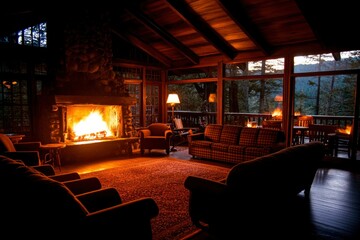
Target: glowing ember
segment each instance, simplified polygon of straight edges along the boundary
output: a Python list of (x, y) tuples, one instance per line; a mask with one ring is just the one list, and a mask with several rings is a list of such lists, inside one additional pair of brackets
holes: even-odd
[(107, 137), (114, 136), (113, 134), (107, 125), (107, 123), (103, 120), (102, 116), (99, 111), (92, 111), (89, 115), (77, 123), (76, 122), (73, 126), (73, 131), (75, 135), (74, 140), (86, 140), (97, 139)]

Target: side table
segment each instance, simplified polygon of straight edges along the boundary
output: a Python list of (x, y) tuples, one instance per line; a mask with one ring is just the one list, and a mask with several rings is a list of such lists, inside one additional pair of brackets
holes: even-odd
[(22, 140), (23, 137), (25, 137), (25, 135), (17, 134), (4, 134), (7, 135), (9, 137), (12, 142), (16, 144), (17, 143)]
[(66, 147), (66, 144), (64, 143), (51, 143), (49, 144), (43, 144), (40, 146), (40, 150), (41, 149), (48, 151), (45, 155), (43, 164), (48, 163), (49, 163), (55, 166), (55, 162), (58, 166), (60, 171), (61, 171), (61, 164), (60, 151), (61, 149)]

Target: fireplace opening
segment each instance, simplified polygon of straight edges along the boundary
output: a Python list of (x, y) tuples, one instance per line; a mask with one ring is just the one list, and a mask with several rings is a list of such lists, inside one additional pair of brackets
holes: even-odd
[(65, 137), (66, 141), (74, 142), (96, 140), (101, 140), (117, 138), (121, 137), (122, 129), (122, 105), (68, 105), (66, 112), (66, 126), (67, 130), (65, 133)]

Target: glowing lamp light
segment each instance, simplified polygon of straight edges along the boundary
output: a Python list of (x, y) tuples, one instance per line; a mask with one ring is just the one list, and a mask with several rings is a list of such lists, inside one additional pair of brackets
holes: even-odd
[(179, 104), (180, 102), (178, 95), (179, 94), (169, 94), (166, 102), (168, 105), (169, 103), (172, 108), (172, 119), (174, 119), (174, 110), (175, 104)]
[(214, 93), (213, 93), (209, 94), (209, 96), (208, 101), (214, 103), (212, 102), (216, 102), (216, 94)]

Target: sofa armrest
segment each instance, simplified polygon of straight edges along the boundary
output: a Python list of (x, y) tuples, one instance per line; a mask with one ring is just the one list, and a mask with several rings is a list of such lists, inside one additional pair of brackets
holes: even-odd
[(196, 140), (204, 140), (204, 136), (205, 136), (203, 132), (199, 133), (189, 134), (187, 137), (189, 143), (191, 143), (191, 141)]
[(139, 130), (140, 138), (144, 138), (151, 135), (151, 131), (149, 129), (145, 128), (143, 129), (141, 129)]
[(79, 174), (76, 172), (71, 172), (72, 173), (55, 174), (57, 175), (47, 176), (50, 178), (57, 181), (61, 182), (65, 182), (75, 180), (79, 180), (81, 178)]
[(118, 192), (115, 188), (105, 188), (103, 189), (95, 190), (93, 191), (77, 195), (77, 199), (82, 203), (89, 212), (94, 212), (103, 209), (115, 206), (122, 203), (121, 197), (120, 196)]
[(214, 219), (221, 215), (224, 210), (229, 202), (230, 197), (229, 193), (229, 189), (225, 183), (224, 184), (225, 180), (217, 181), (210, 180), (198, 177), (188, 176), (184, 182), (184, 186), (190, 191), (189, 204), (189, 214), (194, 225), (208, 232), (208, 224)]
[(31, 167), (52, 179), (57, 181), (62, 182), (79, 179), (81, 178), (80, 176), (77, 172), (65, 173), (56, 174), (54, 167), (50, 164), (43, 164), (45, 165), (33, 166)]
[(124, 203), (108, 208), (94, 212), (88, 214), (85, 220), (86, 233), (99, 233), (104, 234), (108, 237), (119, 236), (124, 239), (145, 239), (151, 240), (152, 236), (151, 219), (157, 216), (159, 212), (156, 202), (151, 198), (141, 198)]
[(101, 189), (102, 186), (100, 180), (96, 177), (89, 177), (87, 178), (77, 179), (63, 182), (64, 185), (75, 195), (81, 194), (83, 193), (90, 192), (96, 190)]
[(200, 192), (205, 194), (214, 195), (219, 195), (224, 194), (226, 193), (228, 188), (227, 187), (225, 183), (225, 180), (215, 181), (199, 177), (192, 176), (188, 176), (185, 181), (184, 184), (185, 188), (189, 190), (191, 192)]
[(15, 160), (20, 160), (27, 166), (35, 166), (40, 165), (40, 156), (38, 151), (17, 151), (15, 152), (6, 152), (2, 153), (2, 155)]
[(44, 165), (32, 166), (32, 168), (42, 173), (47, 176), (50, 176), (55, 175), (55, 171), (54, 167), (50, 164), (42, 164)]
[(170, 140), (171, 137), (173, 133), (172, 130), (166, 130), (164, 133), (164, 135), (167, 141)]

